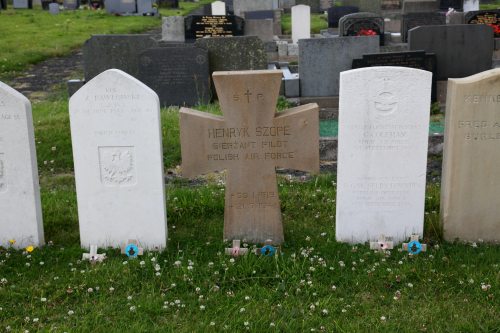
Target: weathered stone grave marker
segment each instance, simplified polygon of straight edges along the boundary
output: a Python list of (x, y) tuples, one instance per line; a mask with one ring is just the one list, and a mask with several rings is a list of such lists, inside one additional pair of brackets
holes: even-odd
[(280, 87), (282, 75), (280, 70), (254, 71), (214, 72), (213, 77), (224, 117), (217, 116), (185, 108), (181, 108), (180, 115), (182, 161), (182, 173), (188, 177), (223, 169), (228, 169), (225, 195), (224, 238), (230, 240), (238, 239), (250, 242), (263, 243), (270, 238), (275, 245), (283, 242), (283, 230), (275, 171), (275, 167), (280, 167), (313, 172), (319, 172), (319, 143), (318, 106), (314, 104), (304, 105), (276, 114), (275, 109)]
[(422, 235), (423, 231), (428, 137), (429, 110), (432, 80), (432, 73), (417, 69), (397, 67), (373, 67), (348, 71), (341, 73), (339, 110), (337, 204), (336, 237), (339, 242), (361, 243), (374, 240), (381, 234), (391, 237), (395, 243), (399, 243), (412, 234)]
[(9, 240), (15, 240), (14, 247), (23, 248), (29, 245), (39, 246), (44, 244), (44, 239), (37, 166), (35, 142), (31, 109), (31, 105), (27, 98), (12, 88), (0, 81), (0, 246), (9, 247)]
[(292, 37), (293, 43), (297, 44), (300, 39), (306, 39), (310, 38), (310, 7), (306, 5), (298, 5), (291, 8), (292, 13)]
[(500, 170), (498, 166), (500, 159), (500, 69), (494, 69), (462, 79), (449, 79), (448, 84), (447, 104), (446, 109), (445, 139), (441, 193), (441, 219), (443, 226), (445, 239), (451, 241), (457, 238), (462, 240), (473, 241), (483, 240), (493, 242), (500, 242), (500, 207), (498, 199), (500, 188)]
[(147, 249), (163, 249), (166, 244), (166, 217), (159, 104), (157, 95), (149, 88), (131, 76), (119, 70), (113, 69), (101, 73), (75, 93), (70, 100), (70, 118), (81, 243), (84, 248), (94, 244), (100, 247), (120, 247), (123, 241), (130, 238), (137, 239)]

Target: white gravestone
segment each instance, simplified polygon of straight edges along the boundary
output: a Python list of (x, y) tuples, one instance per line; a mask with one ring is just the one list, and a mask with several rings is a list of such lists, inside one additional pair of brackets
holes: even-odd
[(225, 16), (226, 14), (226, 6), (225, 2), (220, 1), (216, 1), (212, 3), (211, 6), (212, 15), (218, 15)]
[(0, 82), (0, 246), (6, 247), (10, 246), (9, 240), (15, 240), (14, 248), (23, 248), (29, 245), (39, 246), (44, 244), (44, 238), (37, 165), (31, 105), (27, 98), (4, 83)]
[(80, 230), (81, 245), (87, 249), (92, 244), (102, 248), (110, 246), (119, 247), (129, 239), (137, 239), (145, 249), (160, 249), (166, 247), (166, 211), (165, 202), (159, 101), (156, 93), (136, 79), (122, 71), (116, 69), (112, 69), (99, 74), (73, 95), (70, 100), (70, 118)]
[(338, 241), (356, 243), (377, 240), (381, 234), (392, 238), (395, 244), (402, 242), (413, 234), (423, 235), (423, 228), (430, 98), (431, 98), (432, 73), (416, 69), (397, 67), (374, 67), (341, 72), (340, 77), (339, 131), (336, 227), (336, 237)]
[(479, 0), (464, 0), (463, 5), (463, 12), (476, 11), (480, 9), (479, 2)]
[(292, 7), (291, 11), (292, 15), (292, 39), (294, 44), (297, 44), (299, 39), (305, 39), (310, 38), (310, 7), (306, 5), (299, 5)]

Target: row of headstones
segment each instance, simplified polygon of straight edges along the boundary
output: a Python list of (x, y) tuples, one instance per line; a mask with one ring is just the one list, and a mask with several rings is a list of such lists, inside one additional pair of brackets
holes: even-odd
[[(342, 72), (340, 79), (339, 147), (336, 209), (336, 237), (338, 241), (356, 243), (376, 240), (382, 233), (400, 243), (412, 234), (423, 234), (429, 111), (432, 73), (422, 70), (398, 67), (375, 67)], [(70, 99), (70, 119), (81, 243), (82, 246), (119, 247), (128, 239), (136, 239), (146, 249), (163, 249), (166, 245), (167, 227), (159, 98), (150, 88), (123, 71), (112, 69), (98, 75)], [(275, 108), (281, 77), (281, 71), (249, 71), (244, 72), (215, 72), (213, 78), (219, 94), (223, 117), (183, 108), (180, 112), (182, 163), (183, 174), (188, 177), (223, 169), (228, 170), (225, 198), (224, 238), (260, 243), (270, 240), (275, 244), (284, 241), (275, 167), (319, 172), (318, 139), (318, 106), (314, 104), (303, 105), (275, 115)], [(445, 239), (500, 241), (500, 206), (497, 201), (500, 178), (499, 160), (500, 116), (497, 111), (500, 100), (500, 69), (495, 69), (462, 79), (449, 80), (441, 200), (441, 214)], [(26, 97), (0, 82), (0, 211), (0, 245), (8, 246), (11, 239), (16, 240), (15, 246), (42, 245), (44, 240), (31, 107)]]
[[(91, 3), (92, 8), (105, 8), (108, 13), (115, 14), (129, 14), (150, 15), (157, 14), (157, 8), (153, 7), (155, 0), (96, 0)], [(53, 0), (41, 0), (42, 9), (47, 10), (54, 14), (59, 13), (59, 3)], [(13, 9), (33, 9), (33, 0), (13, 0)], [(64, 0), (62, 5), (65, 10), (75, 10), (79, 8), (81, 3), (80, 0)], [(7, 9), (7, 0), (2, 0), (0, 9)]]
[[(341, 7), (355, 7), (362, 12), (368, 12), (381, 13), (384, 9), (393, 10), (402, 8), (402, 12), (405, 13), (415, 11), (447, 11), (451, 8), (461, 11), (466, 10), (474, 10), (479, 7), (479, 0), (399, 0), (343, 0)], [(383, 8), (385, 7), (391, 7), (389, 8)]]

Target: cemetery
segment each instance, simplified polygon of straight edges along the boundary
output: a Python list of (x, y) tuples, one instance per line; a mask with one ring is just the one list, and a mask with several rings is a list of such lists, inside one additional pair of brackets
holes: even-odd
[(0, 332), (221, 332), (225, 331), (276, 332), (496, 332), (500, 330), (500, 0), (0, 0), (0, 263)]

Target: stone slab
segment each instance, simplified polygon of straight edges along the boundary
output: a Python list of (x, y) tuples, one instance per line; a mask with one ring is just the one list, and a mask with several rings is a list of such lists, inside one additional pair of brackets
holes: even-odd
[(36, 150), (31, 107), (31, 103), (22, 94), (0, 81), (0, 209), (1, 213), (0, 224), (0, 246), (7, 248), (11, 246), (9, 240), (15, 240), (13, 247), (19, 249), (30, 245), (39, 246), (44, 245), (44, 236), (40, 195)]
[(412, 29), (409, 33), (409, 42), (410, 50), (424, 50), (427, 52), (435, 54), (437, 59), (437, 80), (452, 78), (461, 78), (487, 70), (491, 69), (494, 43), (493, 36), (493, 29), (485, 25), (445, 25), (443, 26), (423, 26)]
[(80, 0), (64, 0), (63, 3), (64, 9), (67, 10), (75, 10), (79, 8), (80, 6)]
[(184, 16), (168, 16), (162, 18), (162, 41), (175, 42), (185, 42), (185, 33)]
[(359, 58), (364, 54), (379, 52), (379, 36), (371, 37), (337, 37), (313, 39), (306, 39), (299, 41), (299, 69), (301, 96), (308, 97), (335, 96), (339, 95), (339, 76), (340, 72), (351, 69), (353, 59)]
[(374, 13), (360, 12), (346, 15), (341, 18), (339, 22), (339, 36), (355, 36), (378, 35), (380, 39), (380, 45), (384, 45), (385, 34), (384, 21), (382, 17)]
[(478, 0), (464, 0), (463, 5), (463, 12), (476, 11), (478, 11), (480, 8), (480, 1)]
[(457, 239), (473, 242), (481, 240), (500, 243), (500, 206), (498, 202), (500, 187), (500, 169), (498, 165), (500, 158), (500, 113), (498, 112), (500, 103), (500, 69), (494, 69), (461, 79), (449, 79), (448, 84), (448, 94), (446, 106), (445, 141), (443, 164), (441, 194), (441, 221), (443, 226), (444, 238), (449, 241)]
[(87, 248), (91, 245), (120, 248), (128, 239), (136, 239), (144, 249), (162, 249), (166, 246), (167, 224), (163, 170), (162, 137), (160, 122), (160, 109), (157, 95), (149, 88), (133, 77), (120, 70), (112, 69), (99, 74), (70, 98), (69, 108), (81, 242), (82, 247)]
[(245, 22), (245, 35), (250, 36), (256, 36), (264, 42), (268, 42), (273, 41), (274, 37), (274, 24), (272, 19), (247, 19)]
[(233, 0), (234, 11), (234, 15), (243, 17), (245, 12), (250, 11), (266, 10), (270, 10), (275, 9), (273, 0)]
[(362, 243), (376, 240), (382, 234), (392, 238), (395, 243), (403, 242), (412, 234), (423, 235), (429, 117), (432, 77), (430, 72), (410, 68), (394, 67), (374, 67), (341, 72), (339, 116), (336, 224), (336, 241), (352, 243)]
[(226, 15), (226, 6), (225, 2), (221, 1), (214, 1), (211, 5), (211, 15), (215, 15), (215, 16), (219, 15), (224, 16)]
[(434, 12), (439, 10), (439, 1), (437, 0), (404, 0), (403, 3), (403, 10), (402, 8), (403, 13), (407, 14), (408, 13), (419, 13)]
[(151, 35), (141, 34), (136, 35), (93, 35), (90, 39), (86, 41), (83, 47), (84, 77), (85, 75), (86, 82), (107, 69), (119, 69), (135, 77), (137, 76), (138, 70), (138, 59), (141, 52), (149, 48), (155, 47), (157, 44)]
[(230, 240), (239, 239), (254, 243), (268, 242), (279, 245), (284, 239), (275, 169), (279, 167), (319, 173), (319, 130), (318, 107), (314, 104), (296, 107), (276, 114), (276, 104), (282, 79), (282, 72), (277, 70), (253, 71), (216, 72), (213, 76), (224, 117), (217, 116), (185, 108), (180, 111), (182, 166), (183, 176), (192, 177), (217, 170), (226, 169), (228, 173), (226, 183), (224, 225), (224, 239)]
[(408, 40), (408, 32), (412, 29), (420, 26), (437, 25), (442, 25), (446, 24), (446, 17), (444, 13), (432, 12), (426, 13), (412, 13), (404, 14), (403, 17), (401, 27), (401, 37), (403, 42), (406, 43)]
[(186, 47), (169, 47), (153, 48), (145, 51), (140, 55), (139, 64), (138, 79), (152, 89), (158, 94), (161, 106), (166, 107), (174, 105), (181, 106), (190, 106), (209, 103), (211, 99), (210, 82), (208, 58), (208, 51), (200, 48), (184, 46)]

